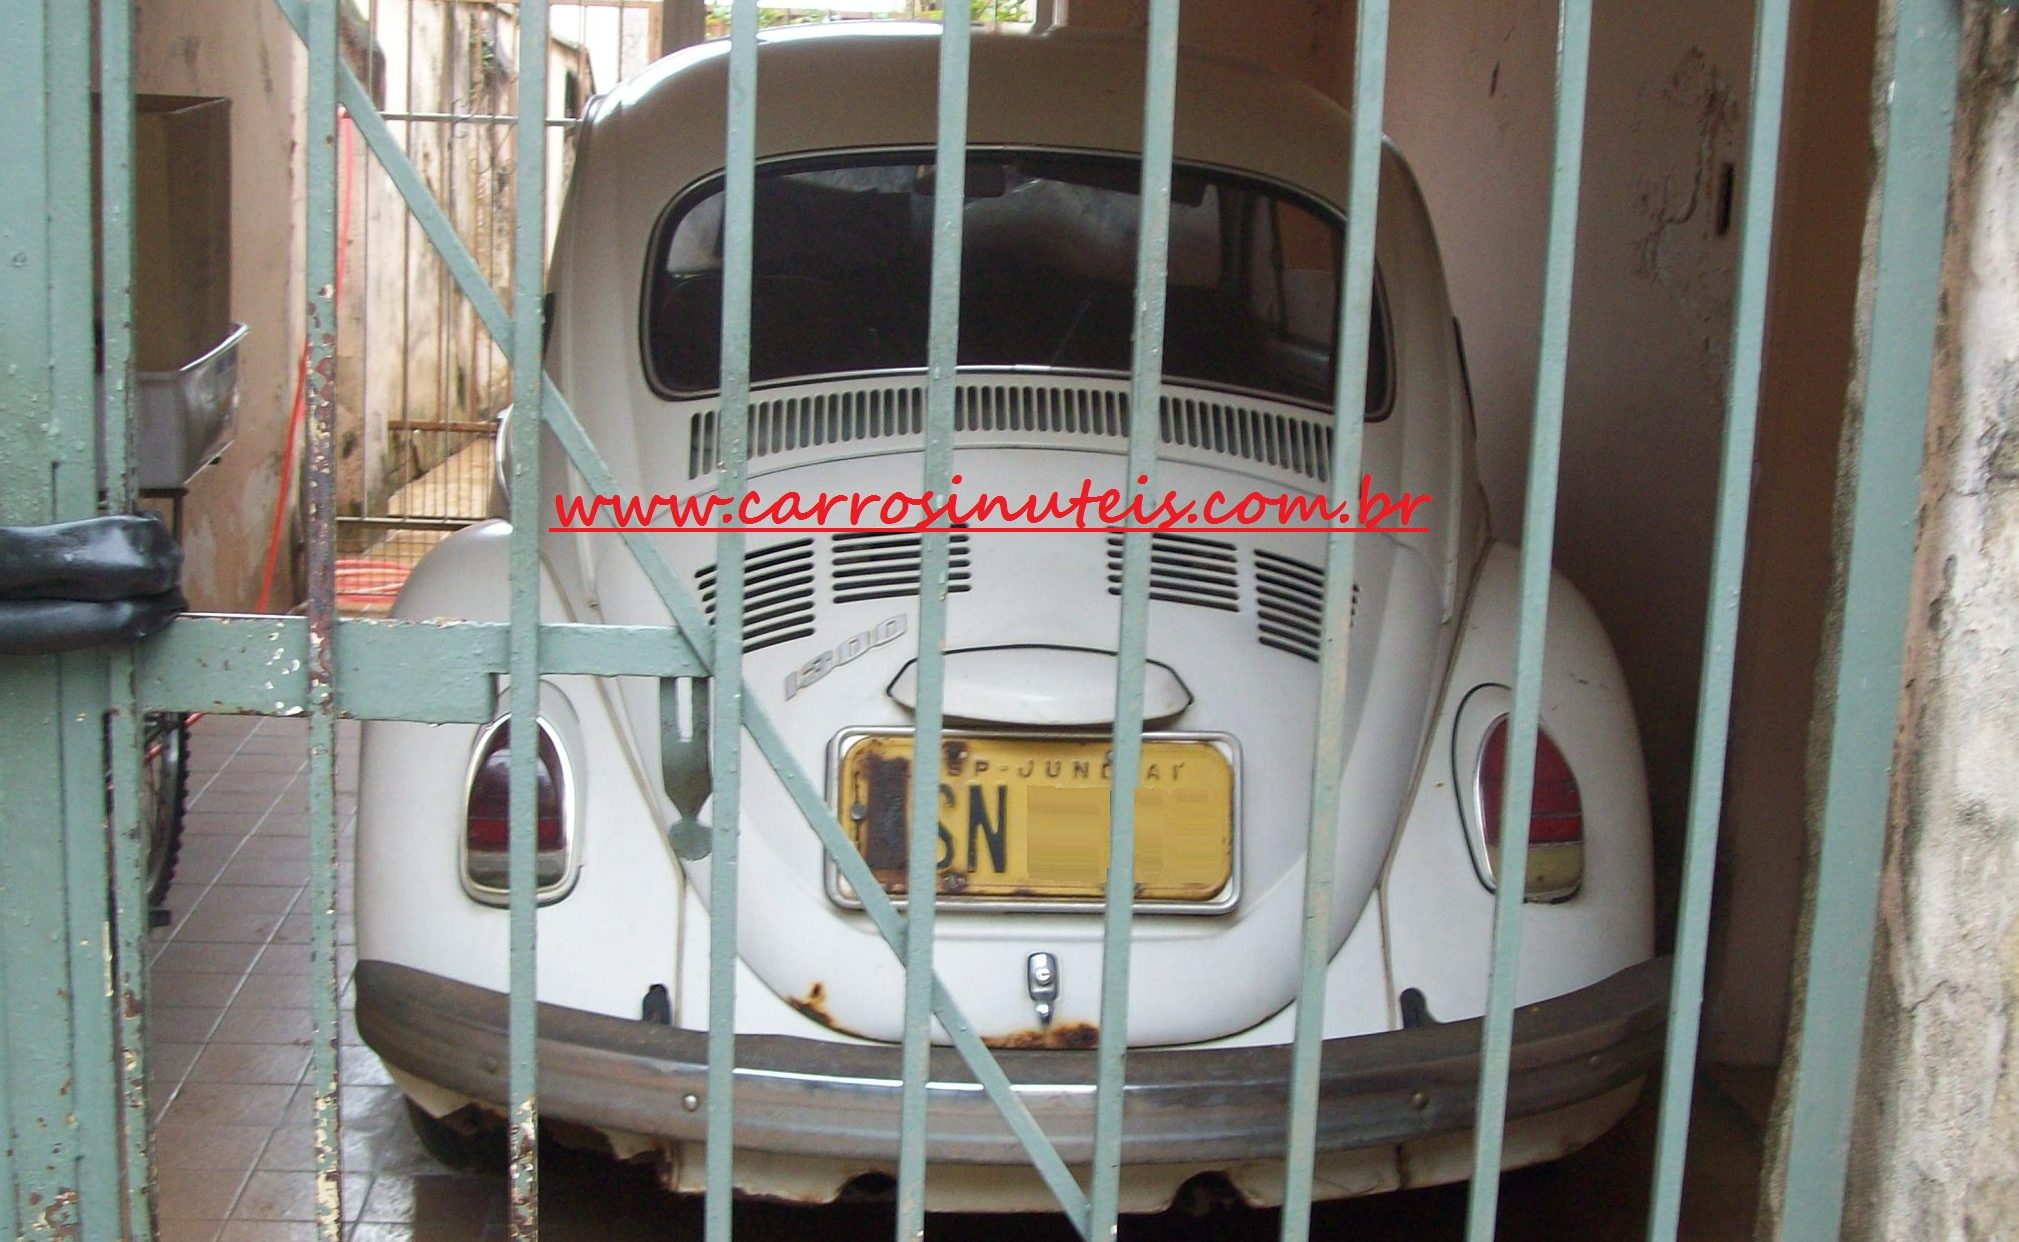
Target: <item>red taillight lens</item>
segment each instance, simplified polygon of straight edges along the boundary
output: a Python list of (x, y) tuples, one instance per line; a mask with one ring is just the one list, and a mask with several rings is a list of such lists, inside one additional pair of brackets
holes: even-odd
[[(1533, 899), (1563, 898), (1576, 890), (1582, 879), (1583, 822), (1581, 796), (1574, 773), (1556, 743), (1545, 730), (1537, 729), (1532, 800), (1527, 895)], [(1491, 726), (1481, 747), (1477, 778), (1480, 815), (1487, 849), (1497, 862), (1507, 771), (1509, 720), (1503, 715)]]
[[(511, 728), (507, 722), (493, 729), (480, 752), (471, 779), (466, 807), (465, 869), (470, 881), (485, 888), (501, 889), (507, 886), (510, 815)], [(568, 846), (563, 811), (565, 794), (563, 768), (552, 737), (544, 726), (539, 728), (536, 800), (537, 883), (544, 888), (559, 882), (566, 875)]]

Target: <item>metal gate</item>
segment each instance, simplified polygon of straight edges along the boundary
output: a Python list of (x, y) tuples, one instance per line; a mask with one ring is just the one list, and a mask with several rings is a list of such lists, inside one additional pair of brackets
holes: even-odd
[[(136, 834), (140, 712), (206, 710), (307, 716), (319, 1237), (338, 1238), (340, 1145), (334, 764), (338, 717), (483, 724), (492, 717), (491, 678), (510, 678), (510, 712), (537, 716), (541, 674), (711, 676), (715, 797), (707, 1089), (707, 1235), (728, 1238), (737, 1077), (733, 1014), (739, 740), (747, 732), (774, 767), (906, 971), (897, 1237), (923, 1232), (930, 1020), (936, 1019), (1087, 1238), (1114, 1237), (1121, 1164), (1131, 902), (1108, 902), (1091, 1183), (1084, 1191), (932, 971), (932, 901), (900, 913), (739, 680), (745, 610), (740, 534), (717, 537), (714, 624), (643, 535), (628, 547), (678, 624), (671, 631), (542, 621), (538, 596), (540, 439), (555, 436), (592, 492), (618, 490), (566, 401), (541, 372), (547, 0), (521, 0), (512, 296), (494, 291), (339, 52), (339, 0), (274, 0), (308, 47), (308, 614), (302, 618), (189, 616), (139, 648), (0, 659), (0, 1199), (17, 1234), (28, 1237), (150, 1237), (150, 1147), (140, 1038), (146, 910)], [(1786, 1236), (1832, 1238), (1838, 1231), (1873, 925), (1937, 287), (1957, 42), (1953, 0), (1900, 0), (1874, 258), (1868, 259), (1864, 399), (1786, 1177)], [(511, 617), (509, 625), (339, 620), (336, 615), (333, 302), (339, 107), (397, 186), (484, 326), (513, 363)], [(132, 0), (0, 0), (0, 25), (16, 34), (9, 73), (0, 78), (0, 521), (21, 525), (130, 510)], [(1650, 1239), (1676, 1233), (1726, 740), (1786, 63), (1789, 0), (1762, 0), (1706, 641), (1661, 1099)], [(1510, 874), (1523, 875), (1555, 509), (1592, 0), (1564, 0), (1539, 368), (1505, 797)], [(1285, 1239), (1306, 1236), (1317, 1123), (1331, 836), (1341, 795), (1351, 541), (1334, 535), (1327, 551), (1322, 679), (1282, 1221)], [(731, 57), (719, 494), (740, 489), (748, 454), (757, 0), (735, 0)], [(510, 827), (510, 1102), (513, 1236), (536, 1235), (535, 748), (514, 748)], [(1359, 399), (1371, 298), (1389, 3), (1359, 5), (1337, 410)], [(1178, 0), (1151, 2), (1133, 375), (1134, 409), (1155, 408), (1163, 339)], [(1507, 1101), (1522, 889), (1498, 887), (1478, 1090), (1469, 1236), (1484, 1242), (1494, 1231)], [(936, 193), (924, 487), (949, 484), (962, 177), (939, 177)], [(1135, 771), (1141, 746), (1148, 597), (1148, 536), (1129, 534), (1122, 568), (1117, 768)], [(937, 168), (962, 170), (970, 40), (966, 23), (948, 23), (941, 43)], [(105, 435), (95, 433), (90, 143), (95, 85), (102, 97)], [(942, 734), (944, 592), (920, 593), (918, 746), (936, 751)], [(932, 892), (935, 803), (927, 767), (914, 772), (911, 891)], [(1114, 783), (1108, 891), (1130, 891), (1132, 779)], [(1129, 427), (1128, 474), (1155, 485), (1159, 447), (1153, 418)], [(1330, 479), (1359, 477), (1360, 419), (1339, 418)], [(948, 537), (928, 534), (924, 582), (943, 583)], [(422, 663), (438, 672), (426, 685), (391, 670)], [(107, 833), (106, 742), (111, 739), (111, 830)]]

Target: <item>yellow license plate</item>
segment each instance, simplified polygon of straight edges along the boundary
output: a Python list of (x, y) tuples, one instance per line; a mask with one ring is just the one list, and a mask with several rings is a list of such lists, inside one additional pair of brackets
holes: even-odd
[[(1099, 902), (1104, 892), (1109, 853), (1112, 745), (1105, 739), (947, 736), (941, 748), (937, 842), (939, 891), (946, 898)], [(1204, 904), (1227, 893), (1233, 876), (1234, 766), (1227, 752), (1209, 740), (1145, 740), (1135, 806), (1137, 900)], [(906, 888), (913, 739), (908, 735), (868, 735), (854, 740), (840, 759), (838, 802), (842, 823), (887, 892), (902, 894)]]

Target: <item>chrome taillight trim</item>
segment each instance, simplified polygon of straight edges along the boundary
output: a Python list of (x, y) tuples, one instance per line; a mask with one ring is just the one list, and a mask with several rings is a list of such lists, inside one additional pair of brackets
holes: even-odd
[[(1498, 887), (1493, 851), (1485, 838), (1486, 812), (1481, 777), (1486, 745), (1498, 723), (1509, 716), (1512, 693), (1506, 685), (1485, 682), (1468, 690), (1453, 718), (1451, 748), (1453, 785), (1468, 849), (1478, 881), (1490, 892)], [(1578, 881), (1565, 887), (1525, 893), (1526, 902), (1551, 905), (1575, 897), (1582, 889), (1582, 872)], [(1565, 843), (1529, 842), (1531, 856), (1555, 849), (1584, 848), (1583, 838), (1574, 848)]]
[[(552, 743), (559, 770), (556, 775), (560, 785), (563, 873), (559, 879), (536, 890), (539, 905), (550, 905), (569, 896), (579, 879), (582, 859), (578, 833), (581, 795), (575, 764), (561, 730), (543, 713), (534, 720), (541, 735)], [(509, 904), (509, 888), (481, 883), (471, 875), (468, 823), (468, 803), (473, 784), (491, 742), (510, 723), (510, 712), (497, 716), (478, 730), (467, 762), (463, 790), (462, 812), (456, 823), (457, 874), (465, 894), (480, 904), (501, 908)], [(551, 856), (555, 851), (541, 851), (542, 856)]]

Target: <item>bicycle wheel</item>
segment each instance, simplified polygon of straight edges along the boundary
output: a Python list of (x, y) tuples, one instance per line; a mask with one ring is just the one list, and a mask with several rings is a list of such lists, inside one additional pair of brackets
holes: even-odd
[(147, 717), (140, 794), (146, 845), (146, 890), (150, 909), (163, 907), (178, 863), (188, 785), (189, 728), (187, 718), (180, 713), (152, 713)]

